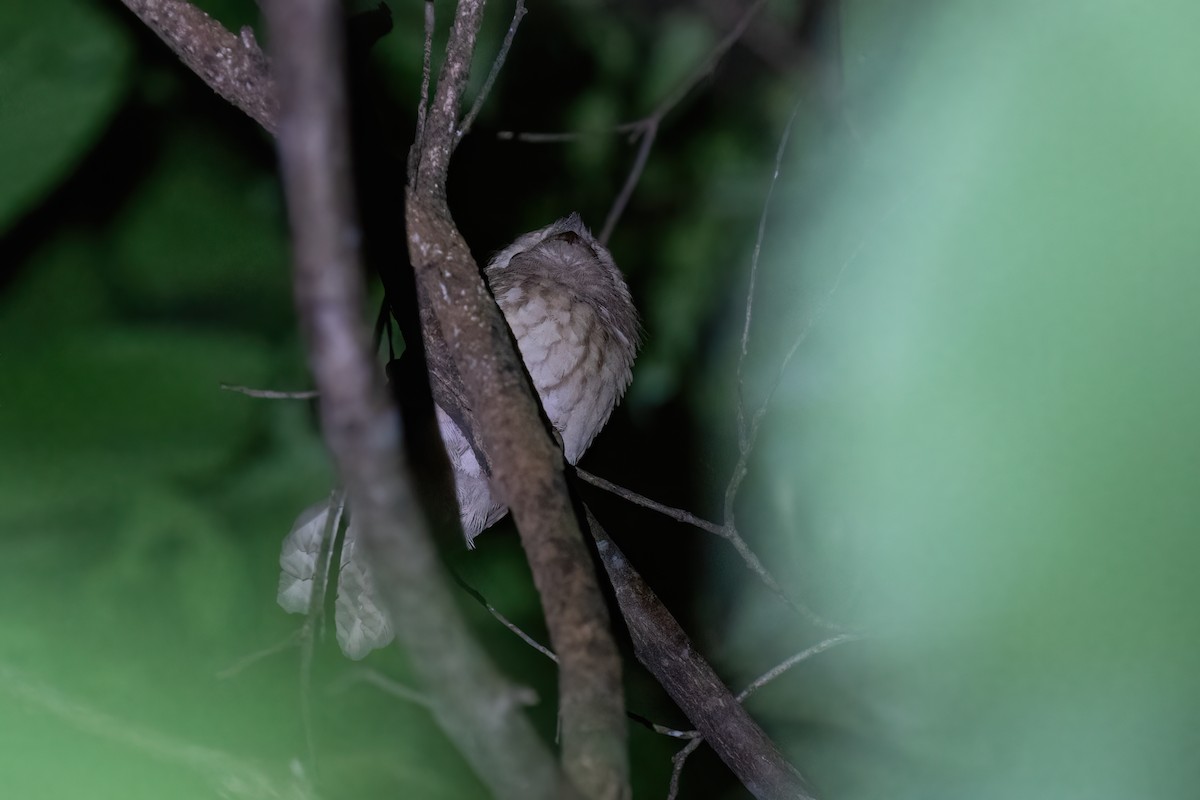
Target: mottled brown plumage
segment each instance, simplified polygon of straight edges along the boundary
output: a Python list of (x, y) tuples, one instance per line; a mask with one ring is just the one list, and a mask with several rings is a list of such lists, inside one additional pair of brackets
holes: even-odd
[[(639, 337), (639, 322), (629, 291), (609, 252), (597, 242), (575, 213), (547, 227), (522, 236), (494, 256), (485, 269), (487, 281), (511, 329), (547, 416), (560, 436), (567, 462), (576, 463), (606, 422), (629, 384)], [(494, 502), (484, 474), (465, 437), (448, 415), (439, 409), (439, 425), (453, 464), (463, 527), (468, 543), (507, 512), (503, 506)]]
[[(595, 239), (575, 214), (523, 237), (495, 255), (485, 269), (487, 281), (511, 329), (545, 412), (561, 440), (566, 461), (576, 463), (606, 422), (630, 382), (639, 338), (639, 323), (626, 284), (608, 251)], [(352, 513), (345, 535), (339, 572), (335, 619), (339, 644), (347, 656), (356, 660), (393, 639), (390, 623), (376, 598), (370, 572), (357, 545)], [(480, 533), (501, 518), (508, 510), (494, 499), (488, 480), (467, 438), (445, 409), (435, 408), (441, 434), (452, 465), (463, 530), (469, 546)], [(307, 612), (327, 508), (326, 504), (301, 514), (282, 547), (279, 602), (287, 611)]]

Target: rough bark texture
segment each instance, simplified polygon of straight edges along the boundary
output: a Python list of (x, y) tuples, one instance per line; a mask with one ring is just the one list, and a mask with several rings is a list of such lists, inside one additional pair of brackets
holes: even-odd
[(592, 561), (576, 518), (565, 479), (563, 456), (543, 425), (536, 400), (503, 319), (462, 236), (454, 225), (445, 196), (446, 174), (456, 140), (459, 107), (483, 10), (483, 0), (462, 0), (458, 5), (436, 91), (411, 163), (415, 171), (405, 200), (410, 259), (415, 269), (420, 298), (431, 306), (437, 329), (425, 331), (427, 358), (437, 358), (439, 333), (466, 390), (463, 404), (473, 412), (476, 436), (491, 463), (493, 489), (513, 513), (541, 599), (552, 644), (560, 659), (559, 690), (564, 770), (585, 797), (611, 799), (630, 796), (627, 749), (620, 662)]
[(121, 0), (124, 4), (167, 44), (177, 56), (211, 88), (223, 98), (260, 123), (268, 132), (275, 133), (278, 113), (277, 93), (269, 62), (262, 52), (249, 28), (244, 28), (240, 36), (233, 34), (198, 8), (185, 0)]
[(440, 331), (463, 374), (469, 405), (476, 410), (481, 442), (491, 459), (494, 489), (514, 515), (544, 607), (553, 648), (560, 658), (560, 700), (564, 769), (586, 797), (615, 798), (629, 795), (620, 663), (592, 562), (578, 527), (565, 480), (562, 455), (543, 426), (523, 368), (512, 351), (509, 332), (481, 278), (469, 250), (447, 215), (428, 208), (437, 201), (420, 202), (410, 191), (407, 216), (413, 263), (423, 295), (442, 297), (446, 307), (437, 306)]
[(811, 800), (812, 795), (801, 776), (727, 688), (709, 664), (695, 650), (686, 634), (588, 510), (588, 521), (633, 640), (637, 658), (651, 672), (709, 744), (749, 791), (761, 800)]

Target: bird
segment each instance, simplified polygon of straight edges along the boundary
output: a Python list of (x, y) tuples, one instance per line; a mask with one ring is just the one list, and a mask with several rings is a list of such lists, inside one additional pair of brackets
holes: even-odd
[[(641, 339), (641, 324), (627, 284), (608, 249), (593, 236), (576, 212), (542, 228), (522, 235), (493, 256), (484, 269), (484, 277), (510, 329), (529, 376), (568, 464), (576, 464), (606, 423), (632, 381), (632, 370)], [(393, 632), (357, 540), (351, 509), (340, 557), (335, 615), (338, 642), (346, 656), (356, 661), (393, 640)], [(450, 460), (463, 533), (471, 549), (476, 538), (507, 514), (507, 508), (495, 499), (485, 471), (469, 439), (447, 408), (434, 404), (438, 429)], [(281, 549), (278, 603), (289, 613), (308, 613), (317, 559), (328, 518), (335, 511), (328, 502), (306, 509), (295, 522)]]

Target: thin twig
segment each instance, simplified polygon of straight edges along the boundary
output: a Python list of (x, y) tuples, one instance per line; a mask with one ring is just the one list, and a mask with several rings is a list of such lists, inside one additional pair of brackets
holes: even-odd
[[(812, 330), (822, 317), (832, 298), (837, 291), (848, 269), (865, 248), (870, 237), (869, 233), (863, 237), (839, 267), (833, 282), (783, 358), (773, 381), (751, 421), (749, 440), (752, 449), (762, 422), (773, 398), (780, 385), (790, 363)], [(882, 219), (886, 219), (891, 216), (897, 206), (893, 205), (884, 215)]]
[(319, 393), (315, 390), (291, 391), (283, 391), (264, 389), (256, 389), (243, 386), (226, 384), (222, 383), (219, 387), (223, 390), (242, 394), (250, 397), (262, 399), (295, 400), (305, 400), (317, 398)]
[(611, 206), (598, 239), (602, 245), (607, 245), (616, 225), (629, 202), (637, 186), (648, 159), (650, 151), (657, 136), (659, 125), (658, 120), (653, 120), (641, 133), (641, 141), (633, 164), (621, 190)]
[(626, 713), (630, 719), (642, 725), (653, 732), (673, 738), (685, 739), (689, 740), (700, 736), (699, 732), (694, 730), (680, 730), (672, 728), (656, 723), (645, 717), (631, 711)]
[(765, 0), (757, 0), (746, 11), (741, 19), (705, 58), (675, 89), (663, 98), (650, 115), (636, 124), (641, 136), (641, 142), (630, 171), (622, 188), (610, 209), (598, 239), (601, 243), (606, 245), (639, 182), (663, 119), (702, 79), (713, 71), (720, 60), (743, 34), (753, 18), (765, 4)]
[(672, 758), (673, 766), (672, 774), (668, 791), (667, 800), (675, 800), (678, 795), (679, 786), (682, 770), (688, 757), (698, 749), (704, 741), (702, 738), (696, 738), (691, 741)]
[(471, 586), (455, 571), (451, 569), (451, 575), (458, 585), (470, 596), (481, 605), (498, 621), (505, 627), (515, 634), (527, 644), (557, 664), (559, 660), (556, 654), (534, 639), (509, 620), (489, 603), (483, 595)]
[(765, 4), (766, 0), (758, 0), (746, 9), (736, 24), (714, 47), (697, 66), (658, 103), (650, 114), (639, 119), (621, 123), (611, 127), (597, 130), (550, 132), (499, 131), (496, 135), (500, 140), (534, 143), (552, 143), (574, 141), (585, 136), (601, 136), (625, 133), (637, 133), (658, 125), (687, 95), (702, 79), (712, 72), (731, 47), (743, 36), (751, 22)]
[(748, 351), (758, 268), (771, 203), (780, 174), (782, 163), (790, 137), (792, 128), (801, 107), (801, 100), (794, 107), (778, 143), (773, 169), (759, 220), (754, 247), (752, 253), (745, 307), (745, 316), (741, 340), (741, 348), (736, 371), (738, 397), (737, 406), (737, 416), (739, 447), (743, 452), (747, 449), (748, 441), (744, 409), (744, 369)]
[(713, 523), (684, 510), (660, 503), (577, 467), (576, 471), (581, 479), (637, 505), (653, 510), (670, 518), (720, 537), (731, 544), (749, 569), (754, 572), (765, 586), (785, 603), (817, 626), (833, 630), (839, 630), (839, 626), (825, 619), (804, 604), (798, 602), (785, 592), (745, 541), (735, 527)]
[(668, 506), (648, 498), (577, 467), (576, 472), (580, 478), (591, 484), (633, 503), (652, 510), (683, 523), (688, 524), (715, 535), (725, 538), (725, 531), (722, 526), (708, 521), (684, 510)]
[[(727, 483), (723, 500), (723, 536), (728, 539), (751, 569), (755, 571), (768, 587), (814, 624), (833, 630), (839, 628), (804, 605), (792, 600), (773, 579), (738, 532), (736, 521), (735, 502), (741, 486), (749, 472), (749, 462), (760, 426), (774, 387), (748, 423), (746, 418), (744, 383), (745, 362), (748, 353), (759, 261), (771, 204), (794, 123), (803, 102), (799, 100), (794, 106), (780, 138), (776, 153), (771, 177), (760, 215), (752, 257), (739, 356), (736, 371), (737, 400), (736, 405), (736, 419), (738, 442), (738, 456)], [(798, 341), (785, 360), (785, 366), (799, 345)], [(800, 336), (806, 335), (813, 320)]]
[(723, 57), (745, 32), (753, 19), (765, 4), (766, 0), (757, 0), (747, 8), (739, 21), (683, 80), (659, 102), (649, 115), (641, 119), (619, 124), (603, 131), (571, 132), (550, 132), (546, 133), (503, 131), (498, 134), (498, 138), (533, 143), (545, 143), (573, 141), (584, 136), (603, 134), (632, 133), (641, 140), (629, 172), (607, 215), (598, 239), (603, 244), (607, 244), (638, 185), (663, 120), (691, 91), (701, 80), (712, 72)]
[[(735, 697), (739, 703), (744, 702), (749, 696), (798, 664), (843, 643), (860, 639), (861, 635), (841, 634), (818, 643), (790, 657), (758, 677)], [(679, 731), (661, 732), (677, 737), (693, 739), (673, 757), (673, 770), (667, 800), (677, 797), (681, 773), (687, 759), (704, 741), (698, 731), (683, 732)]]
[(671, 92), (662, 100), (652, 116), (660, 119), (672, 108), (680, 102), (698, 83), (712, 72), (723, 57), (742, 36), (760, 10), (765, 6), (767, 0), (757, 0), (745, 10), (737, 23), (718, 43), (698, 66)]
[(290, 635), (275, 644), (252, 653), (239, 659), (229, 666), (217, 672), (215, 677), (220, 680), (225, 680), (234, 677), (251, 666), (275, 654), (286, 651), (299, 644), (304, 627), (300, 627)]
[(526, 12), (524, 0), (517, 0), (513, 17), (507, 32), (489, 73), (471, 108), (461, 123), (456, 135), (456, 143), (462, 139), (470, 130), (473, 123), (483, 106), (506, 59), (511, 47), (519, 25)]
[(570, 132), (534, 132), (503, 130), (496, 133), (497, 139), (504, 141), (515, 141), (527, 143), (553, 143), (572, 142), (583, 138), (602, 137), (625, 133), (635, 133), (642, 130), (646, 125), (646, 118), (601, 129), (585, 130)]
[(782, 675), (795, 666), (838, 645), (863, 639), (863, 635), (847, 633), (828, 638), (790, 657), (761, 675), (754, 680), (736, 696), (739, 702), (743, 702), (755, 692)]
[(434, 702), (427, 696), (386, 676), (374, 669), (361, 667), (349, 670), (329, 687), (329, 693), (341, 693), (347, 691), (353, 684), (364, 683), (375, 687), (390, 695), (432, 710)]

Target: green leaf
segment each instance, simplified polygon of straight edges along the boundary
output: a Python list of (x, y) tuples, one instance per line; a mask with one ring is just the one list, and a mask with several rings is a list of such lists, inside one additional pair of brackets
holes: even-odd
[(127, 39), (113, 15), (98, 9), (95, 3), (78, 0), (46, 0), (42, 2), (11, 2), (0, 5), (0, 232), (14, 222), (71, 169), (99, 134), (121, 98), (128, 72), (129, 50)]

